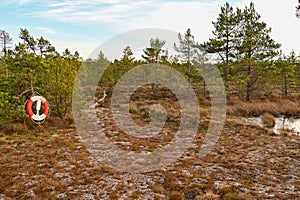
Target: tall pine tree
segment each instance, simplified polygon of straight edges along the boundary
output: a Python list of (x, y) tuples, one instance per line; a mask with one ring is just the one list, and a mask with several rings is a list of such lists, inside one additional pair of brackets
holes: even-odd
[(231, 59), (235, 57), (236, 50), (235, 49), (236, 39), (235, 35), (238, 30), (239, 26), (238, 27), (241, 16), (241, 12), (238, 8), (236, 12), (235, 12), (232, 6), (230, 6), (228, 2), (223, 6), (221, 7), (221, 11), (218, 17), (216, 22), (213, 22), (214, 28), (213, 32), (214, 37), (209, 39), (209, 41), (202, 44), (207, 53), (213, 54), (217, 54), (221, 62), (221, 66), (224, 66), (225, 82), (225, 87), (227, 91), (227, 98), (230, 99), (229, 92), (229, 83), (230, 63)]
[(242, 13), (242, 19), (240, 22), (240, 28), (236, 35), (237, 39), (237, 47), (238, 53), (243, 62), (243, 65), (246, 69), (246, 100), (249, 101), (251, 100), (251, 96), (254, 89), (254, 85), (259, 77), (260, 76), (259, 67), (259, 63), (266, 60), (271, 59), (279, 53), (278, 50), (281, 45), (277, 43), (270, 37), (271, 29), (267, 27), (266, 23), (260, 21), (261, 17), (256, 11), (252, 2), (249, 7), (245, 7), (244, 11)]
[(150, 39), (150, 47), (149, 47), (144, 50), (143, 49), (144, 55), (141, 56), (146, 60), (147, 63), (159, 63), (161, 57), (161, 53), (162, 53), (165, 51), (162, 49), (165, 44), (165, 41), (161, 40), (158, 38), (152, 39), (154, 38)]
[[(158, 63), (162, 60), (161, 57), (161, 53), (162, 53), (165, 51), (162, 49), (165, 44), (165, 41), (158, 38), (152, 39), (154, 38), (150, 39), (150, 47), (149, 47), (144, 50), (143, 49), (144, 55), (141, 56), (146, 60), (147, 63)], [(151, 86), (153, 92), (154, 90), (154, 84), (152, 81)]]
[(195, 55), (197, 55), (197, 51), (199, 47), (195, 41), (190, 28), (188, 28), (186, 32), (183, 36), (180, 32), (178, 35), (179, 44), (178, 45), (174, 44), (174, 49), (181, 54), (180, 55), (180, 56), (184, 62), (186, 62), (188, 66), (188, 76), (189, 88), (190, 86), (190, 77), (191, 67), (191, 63)]

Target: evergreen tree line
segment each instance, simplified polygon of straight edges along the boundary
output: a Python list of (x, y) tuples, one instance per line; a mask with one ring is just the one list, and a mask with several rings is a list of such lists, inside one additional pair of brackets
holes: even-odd
[[(95, 68), (105, 65), (109, 66), (100, 80), (99, 84), (108, 86), (115, 83), (129, 70), (140, 64), (149, 63), (159, 63), (172, 67), (186, 76), (191, 86), (195, 89), (201, 88), (203, 95), (206, 95), (204, 82), (194, 63), (212, 63), (218, 67), (224, 79), (228, 100), (233, 96), (238, 96), (243, 100), (247, 101), (264, 96), (288, 97), (298, 93), (300, 88), (300, 59), (293, 50), (289, 55), (283, 55), (280, 49), (281, 45), (275, 42), (270, 36), (271, 30), (256, 11), (253, 3), (243, 9), (231, 7), (227, 2), (221, 9), (217, 19), (212, 23), (214, 27), (211, 38), (203, 43), (196, 42), (190, 28), (184, 33), (178, 33), (178, 40), (174, 47), (177, 55), (169, 55), (168, 50), (164, 47), (166, 42), (157, 38), (151, 38), (148, 47), (143, 50), (142, 58), (135, 58), (130, 47), (125, 47), (121, 58), (110, 62), (101, 51), (98, 58), (83, 61), (77, 51), (73, 54), (67, 49), (61, 54), (57, 52), (50, 42), (42, 37), (36, 39), (25, 29), (21, 29), (19, 37), (21, 42), (12, 47), (12, 39), (6, 31), (0, 31), (0, 43), (2, 50), (0, 61), (0, 119), (4, 121), (21, 118), (24, 114), (23, 105), (14, 111), (14, 105), (16, 101), (21, 105), (28, 97), (26, 91), (32, 90), (37, 91), (49, 100), (51, 107), (51, 115), (58, 116), (64, 119), (71, 111), (72, 88), (78, 70), (81, 65), (83, 70), (90, 68)], [(86, 74), (80, 78), (84, 85), (88, 85), (90, 80), (95, 80), (99, 75), (89, 72), (94, 70), (87, 70)], [(154, 82), (151, 87), (154, 91)]]
[(197, 88), (201, 85), (206, 86), (194, 63), (214, 63), (219, 69), (224, 79), (228, 99), (232, 96), (239, 96), (242, 100), (247, 101), (264, 96), (269, 96), (286, 97), (297, 94), (300, 88), (300, 57), (293, 51), (288, 55), (284, 55), (280, 49), (281, 45), (273, 40), (270, 35), (271, 30), (256, 11), (253, 3), (243, 9), (235, 8), (226, 3), (222, 8), (216, 21), (212, 22), (214, 29), (212, 33), (213, 37), (203, 43), (196, 42), (190, 28), (184, 33), (178, 33), (178, 41), (174, 46), (174, 50), (178, 53), (175, 55), (168, 55), (168, 50), (164, 48), (166, 42), (157, 38), (152, 38), (148, 47), (143, 50), (142, 59), (138, 60), (134, 58), (130, 47), (125, 47), (122, 59), (112, 62), (106, 73), (106, 79), (113, 82), (117, 80), (127, 71), (137, 65), (145, 63), (160, 63), (174, 68), (185, 75), (190, 82)]

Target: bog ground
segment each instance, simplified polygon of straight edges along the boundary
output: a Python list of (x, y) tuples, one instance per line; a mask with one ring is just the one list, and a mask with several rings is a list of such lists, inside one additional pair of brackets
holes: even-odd
[(300, 142), (298, 136), (292, 136), (276, 135), (267, 129), (259, 126), (254, 126), (229, 117), (226, 121), (224, 129), (215, 150), (202, 159), (197, 158), (196, 154), (203, 136), (202, 132), (207, 128), (207, 119), (202, 119), (202, 125), (196, 138), (194, 148), (190, 148), (188, 152), (172, 165), (154, 172), (141, 174), (120, 173), (102, 165), (91, 156), (79, 139), (74, 127), (63, 128), (55, 127), (46, 129), (42, 127), (31, 130), (24, 130), (20, 127), (15, 127), (16, 132), (10, 135), (1, 133), (0, 138), (0, 169), (1, 173), (0, 192), (0, 199), (297, 199), (300, 194)]

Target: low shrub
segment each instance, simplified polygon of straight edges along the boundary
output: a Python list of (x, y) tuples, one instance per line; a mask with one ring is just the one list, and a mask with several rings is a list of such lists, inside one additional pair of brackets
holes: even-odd
[(268, 113), (264, 113), (261, 117), (264, 125), (268, 128), (273, 128), (275, 124), (275, 118), (272, 114)]
[(216, 194), (212, 191), (207, 191), (206, 194), (196, 196), (196, 198), (194, 199), (199, 200), (220, 200), (220, 196), (217, 194)]

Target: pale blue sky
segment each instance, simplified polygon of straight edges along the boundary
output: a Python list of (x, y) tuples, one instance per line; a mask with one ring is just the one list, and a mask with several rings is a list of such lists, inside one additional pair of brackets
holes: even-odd
[[(20, 28), (27, 28), (34, 37), (45, 36), (61, 53), (66, 47), (73, 51), (78, 50), (83, 57), (87, 58), (90, 53), (99, 45), (106, 40), (120, 33), (141, 28), (163, 28), (179, 32), (183, 32), (190, 27), (198, 42), (206, 41), (211, 36), (211, 32), (213, 28), (211, 22), (216, 20), (220, 7), (227, 1), (219, 0), (172, 0), (168, 1), (158, 0), (51, 0), (7, 0), (0, 2), (0, 29), (7, 31), (13, 38), (15, 43), (18, 42), (18, 36)], [(282, 48), (285, 53), (289, 53), (293, 49), (300, 54), (300, 21), (295, 18), (295, 8), (298, 0), (253, 0), (257, 10), (262, 16), (262, 20), (266, 22), (273, 30), (272, 37), (278, 42), (282, 44)], [(230, 4), (241, 8), (249, 4), (250, 0), (229, 0)]]

